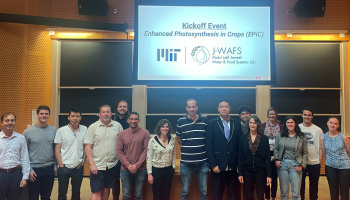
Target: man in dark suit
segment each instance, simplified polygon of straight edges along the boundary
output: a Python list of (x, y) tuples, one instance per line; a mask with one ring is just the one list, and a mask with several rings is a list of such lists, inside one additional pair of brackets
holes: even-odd
[(208, 160), (209, 165), (211, 169), (212, 183), (212, 200), (221, 200), (226, 185), (227, 186), (228, 196), (228, 200), (234, 200), (238, 199), (238, 176), (237, 172), (238, 158), (238, 146), (239, 136), (241, 133), (241, 127), (239, 122), (234, 121), (232, 117), (229, 116), (231, 108), (227, 101), (224, 100), (219, 103), (218, 108), (219, 116), (209, 121), (207, 128), (206, 143), (206, 148)]

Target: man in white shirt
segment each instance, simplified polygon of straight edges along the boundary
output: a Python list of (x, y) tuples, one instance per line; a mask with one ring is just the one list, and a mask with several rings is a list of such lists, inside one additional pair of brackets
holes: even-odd
[(306, 135), (308, 144), (308, 160), (307, 164), (306, 169), (303, 169), (302, 181), (301, 186), (300, 192), (301, 198), (303, 200), (305, 199), (305, 181), (307, 174), (309, 177), (309, 196), (310, 200), (318, 200), (318, 185), (320, 173), (320, 165), (322, 157), (322, 152), (320, 149), (320, 142), (322, 138), (323, 132), (321, 128), (312, 123), (313, 115), (313, 111), (309, 108), (303, 108), (302, 113), (303, 123), (299, 124), (301, 131)]
[(87, 130), (84, 142), (86, 155), (89, 161), (90, 165), (90, 185), (92, 193), (92, 200), (107, 200), (110, 192), (110, 188), (113, 188), (115, 183), (115, 179), (119, 179), (120, 172), (117, 166), (118, 160), (116, 151), (116, 147), (117, 139), (119, 132), (123, 131), (121, 124), (110, 119), (112, 114), (110, 105), (101, 105), (99, 113), (99, 120), (89, 126), (88, 130)]
[(84, 151), (84, 140), (87, 129), (87, 127), (83, 125), (80, 125), (81, 117), (81, 111), (76, 107), (71, 109), (68, 115), (69, 124), (60, 128), (57, 130), (54, 142), (56, 144), (55, 149), (55, 153), (56, 157), (59, 167), (57, 171), (57, 176), (59, 184), (58, 195), (58, 200), (66, 200), (68, 196), (66, 196), (68, 188), (69, 182), (70, 177), (71, 179), (72, 191), (71, 200), (80, 200), (80, 192), (81, 184), (83, 179), (84, 167), (85, 156)]
[(0, 133), (0, 199), (17, 200), (21, 200), (22, 188), (26, 186), (30, 171), (30, 164), (27, 146), (24, 136), (18, 133), (13, 130), (15, 125), (16, 120), (16, 116), (12, 113), (6, 113), (1, 116), (1, 126), (3, 130)]

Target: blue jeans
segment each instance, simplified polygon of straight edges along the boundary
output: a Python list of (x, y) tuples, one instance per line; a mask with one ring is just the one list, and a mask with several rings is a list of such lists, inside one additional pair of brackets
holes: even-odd
[(199, 199), (202, 200), (206, 200), (208, 199), (207, 194), (207, 190), (208, 174), (209, 166), (207, 162), (199, 164), (185, 164), (181, 163), (180, 166), (181, 179), (182, 185), (181, 200), (188, 200), (189, 198), (190, 185), (191, 183), (193, 174), (196, 173), (197, 175), (198, 184), (199, 190)]
[(293, 200), (300, 200), (300, 190), (302, 174), (302, 170), (298, 172), (298, 171), (294, 168), (300, 164), (295, 160), (285, 159), (281, 162), (282, 167), (278, 169), (278, 175), (280, 184), (281, 200), (288, 200), (289, 198), (289, 181), (291, 185), (292, 197)]
[(143, 198), (143, 188), (145, 179), (147, 174), (146, 169), (144, 170), (138, 171), (134, 174), (126, 170), (120, 170), (120, 176), (122, 187), (122, 199), (125, 200), (129, 200), (131, 197), (131, 192), (132, 186), (134, 183), (135, 199), (138, 200), (142, 200)]

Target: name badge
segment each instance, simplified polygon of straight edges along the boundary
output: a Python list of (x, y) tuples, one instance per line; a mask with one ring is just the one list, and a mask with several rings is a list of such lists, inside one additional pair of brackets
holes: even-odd
[(275, 139), (269, 139), (269, 145), (275, 145)]

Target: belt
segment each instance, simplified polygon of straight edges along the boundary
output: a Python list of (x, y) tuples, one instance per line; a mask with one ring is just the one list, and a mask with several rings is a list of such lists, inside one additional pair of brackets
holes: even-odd
[(14, 172), (12, 171), (16, 171), (16, 170), (21, 168), (21, 165), (19, 165), (13, 168), (5, 169), (1, 169), (0, 167), (0, 172), (9, 173)]

